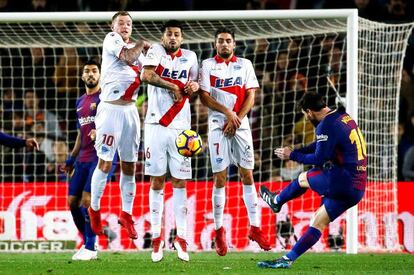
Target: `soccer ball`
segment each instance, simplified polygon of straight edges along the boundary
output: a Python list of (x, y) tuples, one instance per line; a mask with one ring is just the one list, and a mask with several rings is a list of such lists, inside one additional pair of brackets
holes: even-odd
[(202, 151), (202, 140), (199, 134), (196, 132), (192, 130), (184, 130), (184, 131), (180, 133), (176, 139), (176, 146), (178, 150), (179, 154), (180, 154), (186, 157), (191, 157), (198, 154)]

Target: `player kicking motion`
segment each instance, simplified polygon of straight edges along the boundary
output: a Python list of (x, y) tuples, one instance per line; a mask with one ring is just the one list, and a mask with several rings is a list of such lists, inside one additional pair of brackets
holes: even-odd
[(70, 177), (69, 186), (68, 204), (70, 208), (73, 219), (76, 226), (83, 237), (84, 243), (80, 249), (73, 255), (72, 260), (91, 260), (97, 258), (97, 252), (95, 244), (96, 240), (96, 234), (92, 231), (87, 210), (90, 205), (91, 195), (91, 178), (97, 164), (98, 160), (94, 146), (94, 134), (95, 125), (94, 123), (97, 107), (99, 103), (100, 88), (99, 84), (100, 72), (100, 66), (95, 60), (89, 60), (84, 64), (81, 78), (85, 85), (86, 92), (76, 101), (76, 110), (78, 122), (77, 125), (77, 136), (74, 147), (70, 155), (61, 169), (67, 172)]
[(164, 185), (168, 168), (171, 175), (173, 190), (173, 200), (177, 234), (173, 243), (178, 253), (178, 258), (184, 261), (189, 261), (186, 239), (187, 229), (187, 207), (186, 180), (192, 178), (191, 162), (189, 158), (181, 156), (176, 149), (175, 142), (176, 137), (184, 130), (191, 128), (191, 119), (189, 97), (200, 88), (197, 82), (198, 74), (198, 64), (196, 54), (192, 51), (180, 48), (183, 40), (183, 30), (180, 22), (175, 20), (169, 20), (161, 28), (162, 33), (161, 44), (153, 44), (148, 51), (143, 65), (144, 69), (141, 75), (142, 81), (149, 83), (148, 88), (148, 108), (145, 120), (145, 132), (144, 136), (145, 152), (145, 174), (150, 176), (151, 186), (149, 196), (153, 251), (150, 257), (154, 263), (162, 260), (164, 241), (161, 232), (162, 215), (164, 206)]
[(138, 155), (140, 135), (140, 122), (138, 112), (134, 102), (137, 97), (138, 89), (140, 84), (139, 75), (141, 68), (142, 51), (148, 48), (149, 44), (141, 39), (133, 44), (130, 40), (132, 29), (132, 19), (127, 11), (119, 11), (112, 17), (111, 32), (106, 35), (103, 43), (101, 85), (102, 90), (100, 96), (101, 101), (98, 107), (95, 121), (96, 129), (96, 142), (95, 146), (99, 160), (98, 164), (93, 174), (91, 184), (91, 205), (88, 209), (92, 230), (97, 234), (103, 234), (100, 212), (100, 203), (106, 183), (107, 178), (112, 166), (112, 161), (117, 150), (119, 155), (121, 169), (120, 184), (122, 203), (122, 211), (118, 222), (127, 230), (130, 239), (136, 239), (137, 235), (132, 218), (132, 208), (136, 190), (135, 175), (135, 165)]
[(225, 184), (227, 180), (227, 169), (231, 162), (238, 165), (243, 185), (243, 198), (248, 214), (250, 229), (248, 236), (251, 240), (256, 241), (263, 250), (271, 250), (269, 242), (260, 229), (258, 199), (253, 179), (254, 157), (252, 135), (248, 120), (247, 114), (254, 105), (255, 91), (259, 86), (252, 64), (249, 60), (234, 56), (235, 42), (234, 31), (227, 28), (219, 28), (215, 34), (215, 46), (218, 54), (213, 58), (206, 59), (202, 63), (200, 75), (200, 94), (202, 103), (209, 108), (209, 130), (208, 137), (210, 157), (213, 173), (214, 184), (212, 198), (212, 202), (216, 234), (216, 244), (215, 248), (218, 255), (223, 256), (227, 254), (227, 244), (223, 222), (225, 199)]
[(263, 199), (275, 213), (279, 212), (283, 204), (305, 193), (309, 188), (318, 193), (322, 198), (322, 205), (316, 212), (310, 226), (294, 246), (291, 251), (284, 256), (275, 260), (258, 262), (258, 267), (269, 268), (289, 268), (295, 260), (314, 245), (319, 239), (325, 227), (349, 208), (357, 204), (363, 198), (367, 176), (366, 174), (367, 156), (365, 142), (362, 134), (355, 121), (346, 113), (329, 109), (320, 94), (312, 93), (306, 93), (301, 104), (302, 111), (305, 115), (316, 127), (316, 141), (308, 146), (294, 150), (289, 147), (275, 149), (275, 154), (282, 160), (290, 159), (304, 164), (315, 165), (315, 167), (299, 175), (298, 179), (292, 182), (277, 195), (271, 192), (264, 186), (260, 186), (260, 194)]

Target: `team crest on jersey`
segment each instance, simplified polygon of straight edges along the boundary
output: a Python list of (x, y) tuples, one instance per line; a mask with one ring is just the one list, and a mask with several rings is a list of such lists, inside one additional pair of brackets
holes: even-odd
[(223, 158), (218, 157), (217, 159), (216, 157), (216, 163), (218, 164), (222, 163), (223, 159)]
[(91, 103), (90, 106), (90, 110), (96, 110), (97, 106), (98, 105), (94, 102), (95, 103)]
[(242, 86), (242, 78), (240, 77), (235, 77), (237, 78), (230, 77), (232, 78), (228, 78), (222, 79), (218, 78), (215, 80), (214, 87), (217, 88), (221, 88), (233, 86)]

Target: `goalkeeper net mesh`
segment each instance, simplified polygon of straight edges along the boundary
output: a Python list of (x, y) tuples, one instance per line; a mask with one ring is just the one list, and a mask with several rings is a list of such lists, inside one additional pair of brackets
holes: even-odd
[[(0, 211), (5, 230), (0, 233), (0, 239), (80, 239), (66, 208), (67, 177), (58, 170), (73, 146), (77, 134), (75, 104), (76, 100), (84, 91), (81, 80), (82, 64), (89, 59), (100, 60), (103, 39), (110, 30), (110, 23), (106, 20), (91, 22), (17, 22), (0, 23), (0, 48), (1, 130), (12, 135), (37, 138), (42, 146), (40, 152), (34, 153), (2, 147), (0, 165)], [(256, 95), (255, 105), (249, 115), (254, 140), (255, 162), (254, 176), (256, 183), (266, 182), (275, 190), (284, 186), (302, 171), (308, 168), (291, 161), (282, 162), (273, 157), (273, 149), (281, 145), (308, 144), (314, 140), (314, 127), (306, 121), (298, 108), (298, 103), (305, 92), (314, 91), (324, 95), (330, 107), (340, 107), (347, 93), (347, 18), (269, 19), (239, 19), (230, 20), (188, 20), (184, 22), (184, 47), (195, 51), (200, 61), (215, 54), (213, 42), (216, 28), (222, 26), (232, 27), (236, 30), (237, 55), (250, 59), (253, 63), (261, 88)], [(369, 181), (365, 197), (359, 207), (359, 246), (371, 250), (385, 249), (395, 250), (399, 249), (396, 188), (398, 104), (402, 65), (408, 38), (413, 25), (387, 25), (359, 19), (358, 46), (358, 91), (350, 91), (358, 96), (358, 122), (366, 139), (369, 158), (368, 174)], [(211, 205), (212, 174), (207, 149), (203, 154), (192, 159), (194, 182), (188, 184), (188, 202), (189, 216), (188, 241), (190, 249), (210, 250), (214, 247)], [(103, 201), (103, 217), (107, 224), (107, 239), (99, 241), (101, 246), (114, 249), (149, 248), (148, 179), (143, 174), (143, 151), (137, 165), (137, 194), (134, 213), (140, 238), (132, 245), (116, 223), (120, 206), (118, 185), (109, 183)], [(305, 196), (287, 204), (279, 214), (274, 215), (261, 203), (263, 229), (277, 249), (289, 248), (301, 234), (321, 200), (309, 192)], [(225, 219), (230, 245), (236, 249), (258, 249), (247, 238), (248, 222), (242, 199), (242, 190), (236, 167), (230, 167)], [(342, 215), (328, 229), (314, 250), (344, 249), (344, 220)], [(156, 42), (160, 40), (160, 21), (140, 21), (138, 16), (134, 21), (133, 37)], [(196, 96), (192, 101), (192, 126), (203, 138), (207, 145), (207, 110)], [(170, 241), (174, 232), (174, 222), (171, 204), (171, 186), (167, 185), (164, 226), (166, 241)], [(146, 88), (143, 84), (137, 104), (141, 118), (145, 116)], [(120, 180), (117, 171), (112, 181)]]

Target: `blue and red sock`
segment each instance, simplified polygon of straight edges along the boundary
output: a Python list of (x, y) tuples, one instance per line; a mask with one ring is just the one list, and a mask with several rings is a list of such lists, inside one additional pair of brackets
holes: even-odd
[(291, 200), (302, 195), (306, 192), (308, 188), (304, 188), (300, 186), (298, 181), (297, 179), (293, 181), (287, 186), (277, 195), (276, 199), (276, 203), (282, 205), (290, 200)]
[(296, 243), (290, 252), (285, 255), (290, 259), (288, 260), (294, 261), (300, 256), (313, 246), (320, 238), (321, 236), (321, 232), (316, 228), (310, 226), (307, 230)]
[(90, 221), (88, 213), (87, 208), (83, 207), (81, 207), (82, 212), (84, 216), (85, 225), (84, 228), (84, 233), (85, 231), (84, 238), (84, 244), (86, 249), (90, 250), (95, 251), (96, 234), (92, 231), (90, 223)]
[(84, 231), (85, 226), (85, 222), (83, 214), (81, 210), (81, 208), (77, 207), (79, 208), (71, 209), (71, 213), (75, 224), (77, 228), (84, 238), (85, 233), (85, 229)]

